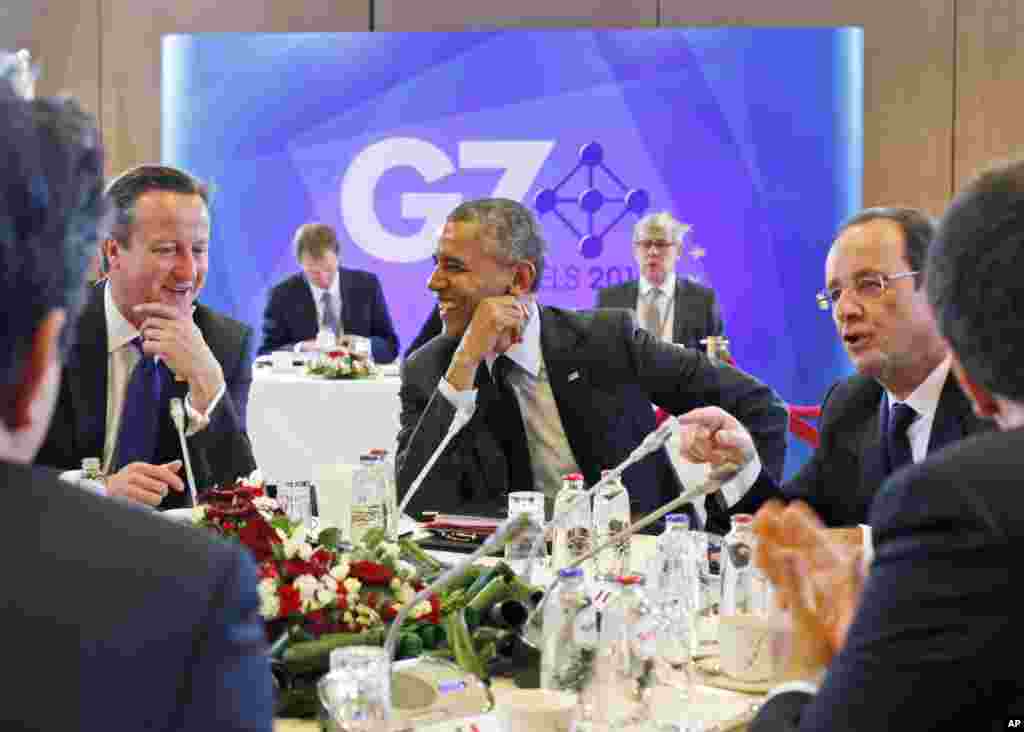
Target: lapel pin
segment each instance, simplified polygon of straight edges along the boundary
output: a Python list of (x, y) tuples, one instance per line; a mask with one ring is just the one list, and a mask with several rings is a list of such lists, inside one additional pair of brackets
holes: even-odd
[(573, 371), (568, 375), (567, 380), (568, 382), (572, 382), (580, 378), (580, 375), (578, 371)]

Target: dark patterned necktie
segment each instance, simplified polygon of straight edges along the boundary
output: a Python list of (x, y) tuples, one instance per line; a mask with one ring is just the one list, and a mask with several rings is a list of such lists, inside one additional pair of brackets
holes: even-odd
[(913, 462), (912, 451), (907, 432), (908, 427), (918, 415), (914, 409), (905, 403), (897, 402), (892, 407), (889, 420), (889, 428), (887, 434), (887, 449), (889, 461), (889, 472), (891, 473)]
[(487, 407), (485, 418), (491, 432), (500, 442), (508, 464), (509, 478), (508, 490), (513, 491), (534, 490), (534, 480), (524, 424), (518, 401), (514, 391), (508, 381), (509, 371), (515, 367), (514, 361), (503, 355), (497, 358), (493, 364), (492, 375), (495, 396)]
[(163, 404), (163, 394), (168, 375), (167, 368), (143, 353), (141, 337), (137, 337), (130, 342), (140, 354), (140, 358), (132, 372), (126, 389), (113, 465), (114, 472), (133, 462), (144, 462), (151, 463), (155, 461), (160, 417)]

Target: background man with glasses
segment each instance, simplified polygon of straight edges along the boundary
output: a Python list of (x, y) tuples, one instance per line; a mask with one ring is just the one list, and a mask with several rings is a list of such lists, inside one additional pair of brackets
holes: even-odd
[[(921, 461), (929, 453), (984, 428), (950, 373), (949, 351), (939, 333), (924, 292), (922, 268), (935, 225), (923, 213), (907, 208), (871, 208), (860, 212), (841, 227), (825, 262), (825, 290), (817, 294), (818, 306), (831, 313), (839, 335), (857, 373), (835, 384), (825, 397), (820, 422), (820, 445), (811, 458), (780, 491), (784, 499), (802, 499), (812, 506), (828, 527), (850, 527), (847, 538), (859, 544), (863, 533), (870, 553), (870, 528), (866, 525), (871, 502), (885, 478), (904, 464)], [(751, 460), (755, 449), (739, 422), (718, 409), (701, 409), (683, 419), (690, 423), (681, 445), (684, 456), (694, 461)], [(755, 493), (761, 496), (768, 491), (762, 484)], [(762, 472), (759, 483), (769, 480)]]
[(640, 273), (640, 279), (598, 290), (596, 303), (597, 307), (629, 308), (636, 311), (640, 325), (661, 340), (700, 348), (700, 341), (704, 338), (723, 334), (723, 323), (716, 296), (712, 289), (676, 275), (675, 267), (682, 250), (682, 240), (689, 227), (679, 222), (668, 212), (646, 215), (638, 221), (633, 230), (633, 251)]

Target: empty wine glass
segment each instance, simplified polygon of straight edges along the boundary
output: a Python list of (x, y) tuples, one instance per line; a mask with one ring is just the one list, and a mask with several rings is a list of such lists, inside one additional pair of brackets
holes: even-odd
[(320, 700), (329, 722), (340, 732), (383, 732), (388, 729), (391, 716), (391, 662), (384, 648), (371, 646), (353, 646), (333, 650), (330, 659), (331, 671), (321, 679), (317, 686)]

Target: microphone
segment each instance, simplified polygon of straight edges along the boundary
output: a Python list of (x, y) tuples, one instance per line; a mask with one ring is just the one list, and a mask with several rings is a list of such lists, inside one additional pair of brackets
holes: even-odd
[(185, 434), (185, 410), (182, 398), (175, 397), (170, 399), (170, 413), (178, 434), (182, 451), (191, 502), (193, 508), (198, 505), (195, 481)]
[[(600, 545), (570, 562), (569, 567), (576, 567), (610, 547), (620, 543), (639, 531), (654, 523), (667, 514), (687, 503), (720, 490), (724, 484), (733, 479), (740, 471), (742, 467), (730, 462), (714, 468), (703, 483), (689, 490), (685, 490), (678, 496), (631, 525), (627, 530), (616, 534)], [(542, 599), (535, 608), (527, 621), (527, 627), (535, 625), (543, 607), (561, 578), (557, 575), (547, 588)]]
[(409, 614), (416, 605), (428, 598), (430, 594), (440, 589), (459, 576), (473, 563), (484, 556), (500, 549), (508, 542), (518, 538), (529, 529), (530, 524), (528, 516), (521, 514), (504, 521), (499, 527), (478, 549), (458, 562), (413, 597), (411, 601), (406, 603), (392, 622), (384, 644), (387, 658), (393, 659), (400, 628)]
[(444, 437), (411, 484), (396, 512), (396, 516), (402, 516), (406, 507), (412, 498), (418, 491), (421, 485), (440, 456), (454, 437), (471, 418), (472, 414), (468, 414), (456, 409), (453, 419)]

